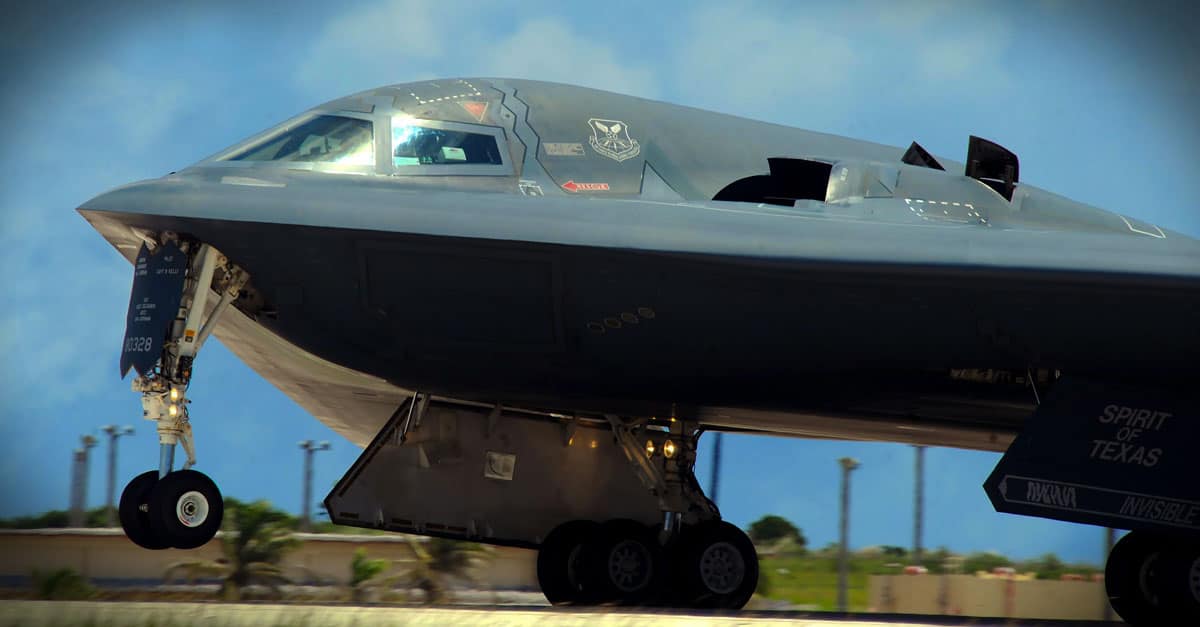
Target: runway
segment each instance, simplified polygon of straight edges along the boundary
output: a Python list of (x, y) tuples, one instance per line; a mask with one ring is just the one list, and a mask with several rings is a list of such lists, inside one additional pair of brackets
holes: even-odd
[(450, 607), (430, 608), (399, 606), (377, 607), (335, 605), (188, 603), (146, 602), (0, 601), (0, 627), (119, 627), (149, 625), (157, 627), (389, 627), (512, 627), (536, 625), (540, 627), (674, 627), (780, 625), (799, 627), (947, 627), (951, 626), (1064, 627), (1097, 627), (1123, 624), (1091, 621), (1043, 621), (996, 618), (929, 617), (865, 614), (840, 616), (826, 613), (757, 611), (753, 612), (719, 613), (667, 611), (631, 611), (624, 608), (569, 609), (503, 606), (487, 607)]

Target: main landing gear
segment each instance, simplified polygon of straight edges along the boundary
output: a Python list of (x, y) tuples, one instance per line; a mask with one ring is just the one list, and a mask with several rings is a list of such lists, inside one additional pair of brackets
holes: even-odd
[(1135, 627), (1150, 626), (1192, 626), (1200, 624), (1200, 540), (1195, 538), (1173, 537), (1135, 530), (1123, 537), (1114, 547), (1107, 561), (1105, 572), (1105, 586), (1112, 607), (1124, 620)]
[(671, 419), (670, 436), (659, 455), (650, 441), (644, 447), (637, 435), (646, 424), (608, 417), (615, 436), (645, 486), (658, 498), (663, 512), (663, 525), (650, 527), (631, 520), (571, 521), (559, 525), (543, 540), (537, 559), (537, 577), (545, 595), (553, 605), (588, 605), (608, 603), (627, 605), (655, 605), (718, 609), (741, 609), (749, 600), (757, 587), (759, 572), (756, 550), (746, 534), (735, 526), (721, 520), (715, 505), (704, 496), (693, 474), (698, 432), (691, 424)]
[[(224, 312), (238, 296), (249, 277), (211, 246), (179, 241), (168, 234), (161, 243), (187, 255), (188, 263), (178, 315), (171, 325), (156, 368), (134, 378), (131, 389), (141, 394), (144, 418), (156, 422), (160, 445), (159, 468), (136, 476), (124, 489), (119, 504), (119, 519), (127, 537), (139, 546), (154, 550), (170, 548), (191, 549), (204, 545), (212, 539), (221, 526), (223, 515), (223, 499), (216, 485), (209, 477), (191, 468), (195, 463), (194, 443), (185, 394), (191, 377), (194, 358)], [(182, 446), (187, 456), (183, 469), (174, 470), (174, 452), (177, 444)], [(201, 320), (206, 311), (211, 288), (220, 296), (203, 325)]]

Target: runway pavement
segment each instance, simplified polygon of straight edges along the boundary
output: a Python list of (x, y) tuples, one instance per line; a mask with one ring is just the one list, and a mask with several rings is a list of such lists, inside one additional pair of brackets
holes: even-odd
[(1097, 627), (1116, 623), (927, 617), (863, 614), (848, 616), (795, 612), (686, 613), (677, 611), (630, 611), (623, 608), (595, 608), (581, 609), (492, 607), (436, 608), (394, 606), (378, 607), (331, 605), (188, 603), (147, 602), (0, 601), (0, 627), (327, 627), (516, 627), (520, 626), (555, 627), (672, 627), (786, 625), (797, 627), (922, 627), (979, 626), (1037, 627), (1048, 626)]

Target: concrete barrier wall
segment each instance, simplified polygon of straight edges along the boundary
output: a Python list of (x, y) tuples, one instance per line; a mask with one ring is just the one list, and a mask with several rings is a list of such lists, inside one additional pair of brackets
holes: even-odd
[(885, 575), (870, 577), (868, 583), (870, 606), (874, 611), (919, 614), (940, 614), (991, 617), (1087, 620), (1104, 620), (1108, 604), (1103, 582), (994, 579), (965, 575)]
[[(48, 571), (68, 567), (99, 583), (158, 583), (172, 564), (193, 561), (211, 561), (222, 557), (219, 539), (193, 550), (149, 551), (133, 545), (119, 529), (54, 529), (50, 530), (0, 530), (0, 578), (9, 582), (27, 580), (34, 570)], [(295, 582), (330, 583), (344, 584), (349, 581), (351, 560), (356, 548), (365, 548), (369, 557), (394, 561), (393, 569), (400, 569), (413, 555), (407, 537), (397, 534), (375, 535), (296, 534), (303, 544), (283, 558), (284, 573)], [(493, 546), (494, 551), (487, 565), (478, 572), (481, 585), (499, 589), (536, 589), (535, 551)]]

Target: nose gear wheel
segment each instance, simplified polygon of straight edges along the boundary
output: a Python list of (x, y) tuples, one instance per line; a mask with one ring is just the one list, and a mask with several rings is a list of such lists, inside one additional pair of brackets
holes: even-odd
[(211, 540), (220, 526), (223, 513), (223, 501), (217, 486), (205, 475), (193, 470), (180, 470), (171, 473), (159, 481), (150, 494), (148, 514), (151, 528), (157, 536), (164, 539), (176, 548), (185, 549), (197, 548)]

